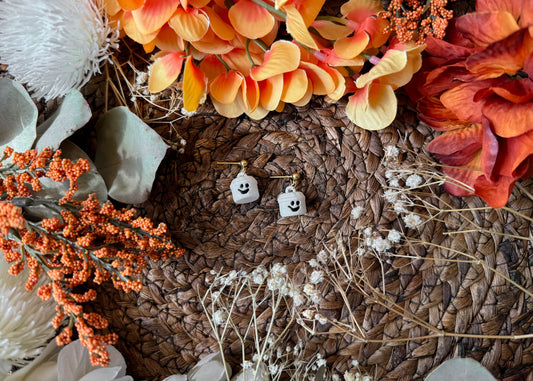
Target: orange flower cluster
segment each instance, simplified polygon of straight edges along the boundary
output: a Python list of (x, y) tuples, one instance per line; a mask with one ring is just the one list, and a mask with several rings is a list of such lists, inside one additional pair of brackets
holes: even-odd
[(448, 32), (447, 42), (431, 38), (427, 39), (429, 57), (425, 61), (423, 68), (412, 83), (412, 98), (417, 101), (420, 119), (435, 129), (444, 132), (429, 144), (428, 149), (435, 154), (445, 166), (442, 170), (452, 178), (445, 186), (448, 191), (456, 196), (479, 195), (493, 208), (500, 208), (506, 204), (516, 181), (530, 177), (533, 173), (533, 2), (529, 0), (477, 0), (476, 11), (455, 19)]
[[(54, 153), (47, 148), (40, 152), (32, 149), (22, 153), (14, 153), (10, 146), (4, 150), (3, 157), (0, 162), (0, 199), (5, 200), (9, 200), (18, 197), (30, 197), (32, 193), (26, 184), (30, 184), (32, 191), (37, 191), (41, 190), (41, 185), (38, 178), (45, 176), (57, 182), (63, 182), (68, 179), (71, 183), (68, 192), (60, 201), (61, 204), (71, 200), (78, 187), (77, 183), (78, 177), (90, 170), (89, 163), (83, 158), (72, 164), (71, 160), (61, 158), (61, 151), (59, 150)], [(5, 160), (12, 156), (11, 163), (5, 165)]]
[[(348, 0), (340, 9), (342, 17), (318, 16), (325, 0), (106, 0), (108, 18), (119, 22), (124, 34), (144, 46), (147, 53), (159, 48), (150, 71), (148, 87), (151, 92), (160, 92), (173, 84), (181, 77), (184, 112), (193, 113), (208, 95), (218, 112), (227, 117), (236, 117), (244, 113), (255, 119), (261, 119), (274, 110), (281, 111), (287, 103), (299, 106), (307, 104), (313, 95), (324, 95), (328, 101), (335, 102), (346, 94), (351, 94), (346, 112), (349, 118), (358, 126), (368, 129), (379, 129), (388, 126), (396, 115), (395, 89), (407, 83), (420, 66), (420, 53), (423, 48), (392, 39), (388, 22), (379, 15), (383, 10), (380, 0)], [(276, 41), (279, 32), (290, 38)]]
[[(109, 323), (98, 314), (85, 312), (82, 304), (96, 300), (97, 293), (91, 286), (91, 281), (97, 284), (110, 279), (116, 288), (127, 292), (141, 290), (140, 274), (146, 265), (145, 256), (158, 260), (182, 255), (184, 251), (177, 248), (166, 236), (166, 227), (163, 223), (155, 227), (149, 219), (135, 216), (135, 210), (116, 210), (110, 202), (101, 205), (93, 195), (83, 202), (38, 200), (28, 197), (28, 189), (18, 184), (15, 189), (5, 187), (0, 203), (0, 247), (7, 262), (12, 264), (9, 271), (12, 275), (17, 275), (26, 267), (30, 270), (26, 287), (29, 291), (37, 284), (42, 274), (47, 282), (37, 290), (42, 300), (54, 299), (57, 304), (57, 314), (52, 323), (58, 329), (66, 318), (70, 322), (56, 339), (60, 345), (70, 342), (75, 327), (82, 344), (88, 348), (92, 364), (106, 366), (110, 360), (105, 345), (116, 342), (117, 337), (114, 333), (100, 334), (100, 330), (106, 329)], [(14, 163), (0, 171), (4, 179), (14, 175), (18, 182), (30, 180), (33, 189), (39, 189), (34, 180), (40, 176), (48, 176), (57, 181), (72, 180), (88, 170), (85, 164), (73, 164), (48, 151), (41, 153), (28, 152), (14, 155)], [(34, 205), (43, 205), (58, 213), (57, 217), (43, 219), (39, 223), (23, 218), (23, 208)], [(6, 168), (10, 175), (4, 176)], [(21, 176), (27, 172), (31, 177)], [(75, 184), (71, 183), (71, 189), (75, 189)]]
[(387, 12), (382, 13), (381, 17), (387, 19), (390, 23), (389, 29), (395, 31), (400, 41), (404, 42), (416, 40), (418, 44), (424, 43), (425, 39), (430, 36), (439, 39), (444, 38), (446, 29), (448, 25), (448, 21), (453, 18), (453, 11), (446, 9), (449, 0), (392, 0), (389, 5)]

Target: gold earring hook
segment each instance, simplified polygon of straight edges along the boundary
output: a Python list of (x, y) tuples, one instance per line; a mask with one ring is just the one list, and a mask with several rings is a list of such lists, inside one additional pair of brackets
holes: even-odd
[(240, 162), (218, 162), (215, 164), (220, 165), (241, 165), (243, 175), (246, 171), (246, 168), (248, 164), (249, 163), (245, 160), (241, 160)]
[(295, 187), (298, 182), (300, 178), (300, 174), (295, 172), (291, 175), (281, 176), (270, 176), (270, 178), (275, 178), (279, 179), (284, 178), (291, 178), (291, 186)]

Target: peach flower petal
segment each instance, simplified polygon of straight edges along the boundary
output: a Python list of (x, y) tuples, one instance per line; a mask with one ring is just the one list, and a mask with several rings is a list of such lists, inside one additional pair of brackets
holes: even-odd
[(283, 9), (286, 14), (286, 26), (287, 30), (296, 41), (312, 49), (318, 50), (317, 43), (311, 35), (306, 26), (301, 14), (299, 12), (294, 6), (289, 4), (284, 7)]
[(342, 38), (348, 37), (354, 30), (345, 26), (337, 24), (330, 21), (324, 20), (315, 20), (311, 25), (320, 35), (322, 37), (328, 40), (335, 41)]
[(367, 73), (362, 75), (355, 81), (358, 88), (363, 88), (373, 81), (384, 76), (402, 71), (406, 66), (408, 61), (407, 52), (398, 50), (387, 50), (385, 54), (377, 64), (370, 69)]
[(377, 130), (382, 129), (390, 125), (395, 118), (397, 109), (397, 100), (394, 91), (390, 85), (382, 85), (378, 83), (371, 83), (358, 91), (350, 97), (346, 106), (346, 113), (348, 117), (353, 123), (362, 128), (369, 130)]
[(172, 28), (167, 23), (162, 27), (157, 35), (156, 42), (156, 46), (162, 51), (166, 50), (175, 51), (184, 51), (184, 43), (182, 38), (178, 36)]
[(241, 74), (234, 71), (228, 71), (217, 76), (210, 84), (209, 89), (211, 97), (223, 104), (229, 104), (235, 101), (237, 94), (240, 89), (243, 82), (244, 78)]
[(313, 88), (313, 94), (318, 95), (327, 95), (334, 92), (336, 88), (335, 80), (330, 73), (317, 65), (307, 62), (302, 61), (299, 67), (305, 70), (309, 80), (312, 84)]
[(138, 29), (141, 33), (148, 34), (157, 31), (167, 22), (179, 5), (179, 0), (145, 0), (145, 1), (142, 7), (133, 11), (132, 14)]
[(319, 13), (325, 3), (325, 0), (293, 0), (289, 3), (296, 8), (301, 15), (304, 22), (308, 28), (314, 20), (315, 20)]
[(150, 33), (143, 33), (138, 29), (132, 14), (132, 12), (124, 12), (122, 19), (122, 26), (127, 36), (136, 42), (140, 44), (148, 44), (156, 38), (158, 31)]
[(283, 90), (284, 84), (283, 82), (284, 78), (284, 74), (278, 74), (259, 82), (260, 104), (263, 109), (270, 111), (275, 110), (280, 102)]
[(496, 135), (505, 138), (510, 138), (518, 136), (533, 130), (533, 102), (529, 102), (516, 104), (507, 101), (497, 96), (492, 96), (487, 98), (482, 111), (484, 116), (489, 120)]
[(200, 68), (208, 79), (208, 85), (218, 76), (223, 73), (227, 71), (223, 64), (217, 57), (213, 55), (209, 55), (202, 60), (199, 65)]
[(334, 47), (335, 53), (340, 57), (346, 59), (353, 59), (365, 50), (370, 40), (369, 36), (366, 32), (362, 31), (356, 33), (351, 37), (342, 38), (334, 42)]
[(306, 72), (302, 69), (296, 69), (296, 70), (289, 72), (283, 74), (283, 90), (281, 96), (281, 101), (288, 103), (293, 103), (298, 101), (303, 98), (306, 93), (308, 86), (308, 78)]
[[(519, 27), (513, 16), (507, 12), (488, 12), (486, 13), (469, 13), (458, 18), (456, 20), (455, 26), (462, 34), (476, 45), (482, 46), (486, 46), (501, 39), (505, 38), (519, 29)], [(494, 26), (492, 27), (487, 27), (487, 25)]]
[(131, 11), (139, 8), (144, 4), (145, 0), (117, 0), (121, 8), (126, 11)]
[(264, 54), (264, 60), (262, 64), (250, 70), (250, 76), (257, 81), (261, 81), (273, 76), (297, 69), (300, 62), (300, 51), (297, 45), (289, 41), (279, 40), (272, 44), (271, 48)]
[(186, 61), (184, 70), (183, 83), (183, 107), (188, 112), (192, 112), (197, 109), (201, 101), (205, 96), (207, 88), (207, 79), (202, 70), (197, 67), (193, 62), (193, 58), (189, 56)]
[(231, 25), (225, 22), (219, 15), (219, 14), (209, 7), (205, 7), (204, 10), (207, 15), (209, 19), (210, 26), (214, 33), (220, 38), (224, 40), (229, 41), (235, 38), (235, 32)]
[(168, 23), (180, 37), (187, 41), (191, 41), (192, 42), (201, 40), (205, 35), (209, 28), (209, 19), (204, 11), (193, 8), (189, 8), (186, 10), (179, 7), (170, 19)]
[(264, 8), (256, 4), (249, 0), (239, 0), (230, 8), (228, 13), (229, 19), (236, 31), (245, 37), (251, 39), (258, 39), (268, 34), (273, 29), (275, 24), (274, 17)]
[(168, 87), (177, 79), (181, 72), (184, 58), (182, 52), (172, 52), (170, 53), (158, 58), (152, 65), (148, 85), (149, 92), (156, 93), (162, 91)]

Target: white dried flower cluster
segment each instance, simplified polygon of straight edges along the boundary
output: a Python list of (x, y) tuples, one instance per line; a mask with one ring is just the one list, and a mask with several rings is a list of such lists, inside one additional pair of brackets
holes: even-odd
[(405, 185), (409, 188), (413, 188), (418, 187), (421, 183), (422, 185), (422, 178), (420, 175), (416, 174), (412, 174), (408, 176), (405, 182)]
[(384, 150), (385, 152), (385, 158), (394, 160), (398, 158), (399, 153), (399, 149), (395, 146), (391, 145), (387, 145)]
[(403, 217), (403, 219), (406, 226), (406, 227), (415, 229), (419, 227), (422, 223), (422, 222), (421, 218), (417, 215), (413, 213), (410, 213)]
[(219, 326), (223, 324), (227, 321), (228, 315), (225, 311), (221, 310), (216, 310), (212, 317), (213, 324), (216, 326)]
[(309, 280), (311, 283), (316, 285), (317, 284), (321, 283), (324, 279), (324, 272), (320, 270), (314, 270), (310, 275)]
[(105, 19), (98, 4), (92, 0), (2, 0), (0, 4), (0, 55), (3, 63), (8, 65), (8, 71), (18, 81), (27, 85), (33, 97), (37, 99), (44, 98), (48, 100), (63, 96), (73, 89), (80, 89), (94, 74), (99, 73), (102, 62), (109, 60), (110, 50), (118, 48), (118, 30), (111, 27)]
[(328, 256), (325, 250), (323, 248), (322, 251), (321, 249), (317, 255), (317, 257), (318, 261), (322, 264), (326, 264), (328, 260)]
[(388, 236), (387, 235), (388, 240), (392, 243), (399, 243), (401, 239), (401, 235), (397, 230), (393, 229), (391, 231), (390, 229)]
[(364, 211), (364, 208), (360, 206), (357, 206), (353, 208), (351, 212), (351, 216), (353, 219), (357, 219), (361, 216)]
[(313, 303), (318, 304), (322, 301), (322, 296), (320, 292), (311, 284), (308, 283), (304, 285), (304, 292), (310, 299)]

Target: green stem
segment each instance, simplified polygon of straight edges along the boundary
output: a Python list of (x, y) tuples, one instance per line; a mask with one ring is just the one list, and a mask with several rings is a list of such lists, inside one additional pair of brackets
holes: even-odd
[(253, 42), (265, 52), (269, 50), (269, 48), (267, 44), (263, 41), (259, 39), (254, 39)]
[(253, 68), (256, 66), (257, 66), (253, 60), (253, 59), (250, 54), (249, 49), (249, 44), (251, 40), (249, 39), (247, 39), (245, 43), (245, 48), (246, 54)]
[(231, 68), (229, 66), (222, 58), (219, 54), (217, 54), (215, 55), (218, 60), (223, 64), (227, 72), (231, 71)]
[(286, 19), (286, 14), (283, 12), (277, 9), (273, 6), (272, 5), (261, 0), (253, 0), (251, 1), (272, 13), (284, 19)]

